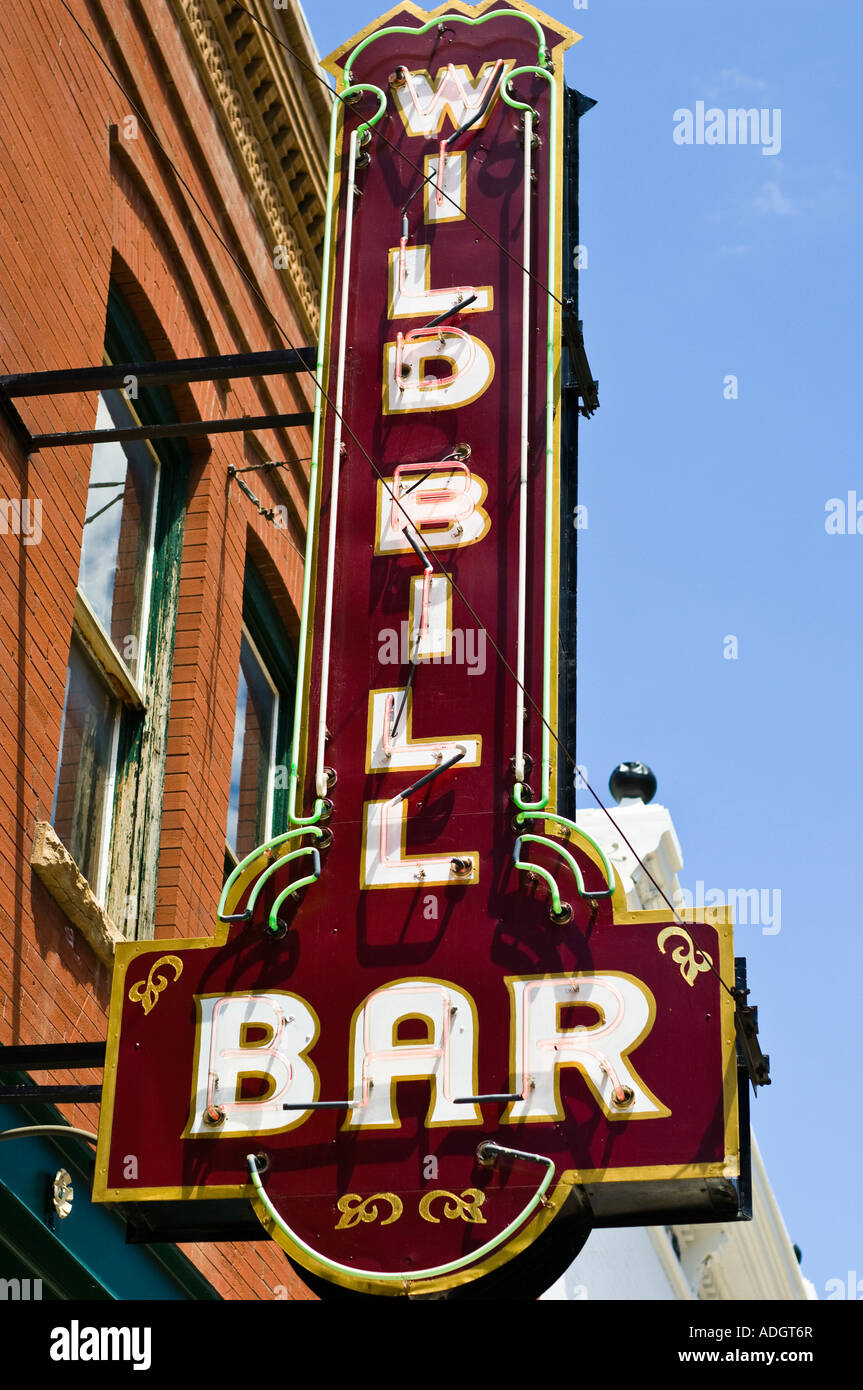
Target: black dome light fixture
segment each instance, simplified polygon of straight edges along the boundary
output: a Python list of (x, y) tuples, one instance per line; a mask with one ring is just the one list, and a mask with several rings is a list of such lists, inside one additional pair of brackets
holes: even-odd
[(631, 761), (618, 764), (609, 778), (609, 788), (613, 797), (618, 804), (625, 800), (639, 800), (646, 804), (652, 800), (657, 790), (657, 780), (655, 775), (647, 765), (641, 762)]

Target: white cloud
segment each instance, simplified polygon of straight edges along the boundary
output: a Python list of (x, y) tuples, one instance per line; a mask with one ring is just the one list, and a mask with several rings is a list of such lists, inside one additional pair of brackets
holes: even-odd
[(765, 89), (767, 84), (761, 79), (750, 76), (734, 68), (720, 70), (720, 79), (727, 84), (737, 88), (751, 87), (761, 90)]
[(755, 196), (754, 204), (760, 213), (767, 215), (775, 214), (782, 216), (792, 214), (795, 210), (791, 200), (782, 191), (776, 181), (767, 181), (760, 192)]

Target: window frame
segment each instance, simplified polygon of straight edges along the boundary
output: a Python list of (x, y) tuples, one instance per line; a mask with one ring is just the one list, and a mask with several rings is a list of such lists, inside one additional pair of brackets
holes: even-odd
[[(268, 783), (267, 833), (261, 843), (288, 831), (288, 764), (296, 688), (296, 654), (272, 596), (253, 559), (248, 557), (245, 566), (241, 631), (247, 638), (258, 661), (277, 697), (277, 705), (273, 722), (272, 745)], [(225, 830), (226, 872), (241, 862), (229, 842)], [(279, 768), (285, 770), (281, 786), (276, 785)], [(234, 732), (236, 732), (236, 708), (235, 704)]]
[[(146, 719), (148, 709), (146, 691), (149, 652), (146, 640), (152, 606), (155, 535), (161, 488), (162, 462), (151, 441), (145, 439), (142, 444), (150, 456), (154, 470), (138, 636), (140, 657), (136, 662), (136, 678), (132, 677), (126, 663), (81, 586), (80, 566), (72, 628), (95, 675), (108, 690), (114, 706), (111, 747), (106, 768), (104, 802), (95, 881), (89, 885), (98, 903), (105, 907), (111, 858), (111, 844), (116, 814), (117, 767), (122, 723), (126, 714), (124, 706)], [(120, 391), (116, 391), (133, 424), (138, 426), (142, 423), (131, 401)], [(52, 823), (54, 819), (65, 729), (66, 698), (64, 696), (64, 711)], [(107, 367), (114, 364), (105, 352), (102, 361)]]
[[(124, 660), (78, 582), (77, 596), (83, 603), (83, 611), (76, 602), (76, 623), (88, 628), (92, 622), (95, 626), (95, 641), (91, 639), (89, 632), (85, 631), (85, 641), (94, 648), (94, 655), (123, 687), (125, 702), (142, 708), (146, 705), (142, 691), (146, 683), (146, 672), (148, 657), (147, 637), (152, 601), (156, 529), (161, 493), (163, 466), (162, 460), (152, 440), (134, 441), (149, 453), (154, 467), (154, 484), (151, 506), (145, 568), (143, 599), (139, 621), (141, 660), (136, 665), (136, 675), (132, 676)], [(132, 402), (121, 389), (112, 388), (110, 394), (121, 398), (123, 406), (131, 418), (131, 426), (141, 427), (144, 423)], [(103, 364), (107, 366), (115, 365), (106, 351), (103, 355)], [(110, 670), (115, 657), (120, 669)], [(99, 393), (99, 402), (107, 393)], [(125, 444), (118, 441), (125, 451)]]
[[(149, 841), (161, 829), (166, 737), (189, 472), (189, 456), (182, 439), (160, 439), (157, 444), (142, 440), (154, 464), (154, 483), (147, 540), (145, 588), (141, 605), (135, 678), (78, 583), (72, 628), (95, 676), (105, 685), (116, 707), (108, 762), (97, 871), (89, 887), (100, 906), (128, 939), (147, 939), (155, 933), (155, 877), (146, 882), (146, 865), (132, 862), (135, 857), (118, 829), (123, 820), (135, 827), (136, 843)], [(109, 291), (103, 361), (110, 365), (156, 360), (120, 290), (112, 282)], [(143, 388), (133, 401), (124, 389), (115, 391), (135, 425), (176, 422), (178, 416), (166, 388)], [(55, 823), (65, 729), (69, 681), (69, 660), (63, 708), (51, 824)], [(157, 719), (166, 732), (154, 753), (151, 739), (144, 741)], [(126, 892), (111, 880), (122, 866)], [(133, 897), (136, 911), (128, 911)]]

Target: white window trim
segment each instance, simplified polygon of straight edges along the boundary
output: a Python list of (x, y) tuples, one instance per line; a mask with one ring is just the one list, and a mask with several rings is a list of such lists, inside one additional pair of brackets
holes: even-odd
[(76, 601), (74, 617), (74, 628), (109, 686), (112, 693), (128, 705), (142, 711), (147, 707), (143, 693), (131, 676), (126, 665), (86, 598), (82, 590), (78, 589), (76, 593)]

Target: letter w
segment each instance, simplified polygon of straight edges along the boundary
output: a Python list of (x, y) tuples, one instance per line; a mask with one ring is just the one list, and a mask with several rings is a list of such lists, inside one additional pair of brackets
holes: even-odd
[(493, 105), (492, 95), (502, 70), (513, 65), (500, 60), (483, 64), (478, 77), (474, 78), (466, 66), (449, 63), (438, 72), (435, 83), (426, 69), (412, 72), (405, 68), (400, 69), (404, 81), (393, 89), (397, 106), (408, 133), (412, 136), (431, 136), (439, 133), (447, 116), (452, 122), (454, 129), (458, 129), (488, 103), (476, 123), (476, 129), (485, 125)]

